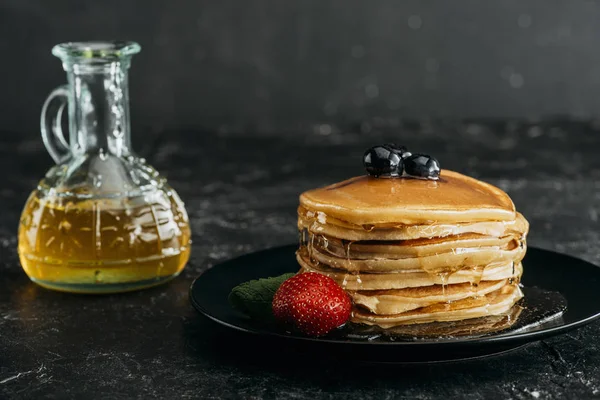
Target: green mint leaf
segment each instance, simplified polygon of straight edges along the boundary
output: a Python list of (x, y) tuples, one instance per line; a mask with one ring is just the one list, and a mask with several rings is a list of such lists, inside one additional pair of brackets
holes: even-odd
[(248, 281), (233, 288), (228, 298), (230, 304), (234, 308), (253, 318), (265, 321), (273, 321), (272, 308), (272, 303), (274, 295), (277, 290), (284, 281), (295, 275), (294, 273), (288, 273), (280, 276)]

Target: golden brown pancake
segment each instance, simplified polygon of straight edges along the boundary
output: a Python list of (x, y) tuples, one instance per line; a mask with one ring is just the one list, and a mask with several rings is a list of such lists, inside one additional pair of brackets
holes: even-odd
[(466, 265), (486, 265), (513, 262), (519, 262), (525, 256), (526, 246), (513, 245), (509, 247), (501, 247), (455, 248), (445, 252), (424, 256), (396, 258), (386, 258), (383, 254), (379, 257), (373, 258), (350, 259), (342, 256), (332, 255), (323, 252), (319, 248), (313, 247), (310, 256), (320, 263), (327, 265), (334, 268), (352, 272), (356, 271), (378, 273), (397, 272), (421, 270), (428, 272), (452, 272), (460, 269)]
[(301, 232), (304, 228), (315, 234), (321, 234), (341, 239), (354, 241), (375, 240), (409, 240), (413, 239), (442, 237), (470, 233), (500, 237), (511, 235), (522, 237), (526, 234), (529, 228), (528, 221), (517, 211), (515, 220), (505, 221), (484, 221), (471, 223), (443, 224), (432, 223), (424, 225), (382, 224), (387, 227), (380, 225), (355, 225), (327, 216), (323, 213), (308, 211), (303, 207), (298, 208), (298, 227)]
[(380, 241), (374, 240), (353, 242), (322, 235), (314, 235), (314, 241), (312, 245), (324, 253), (335, 256), (353, 259), (388, 258), (400, 258), (417, 257), (443, 253), (457, 249), (477, 249), (483, 247), (505, 248), (510, 245), (518, 246), (519, 240), (513, 236), (498, 237), (475, 234), (462, 234), (453, 236), (440, 237), (428, 239), (419, 239), (396, 241)]
[(350, 295), (355, 305), (362, 307), (374, 314), (396, 314), (434, 304), (455, 301), (475, 296), (482, 296), (499, 289), (507, 284), (508, 280), (501, 280), (497, 281), (481, 281), (477, 286), (470, 283), (452, 284), (444, 286), (440, 285), (391, 290), (365, 291), (349, 292)]
[(439, 181), (427, 181), (416, 179), (383, 179), (370, 176), (360, 176), (329, 186), (304, 192), (300, 197), (300, 205), (310, 211), (323, 213), (328, 216), (359, 225), (369, 225), (391, 223), (410, 225), (418, 225), (434, 223), (458, 223), (484, 221), (513, 221), (516, 215), (514, 204), (506, 193), (491, 185), (453, 171), (443, 170)]
[(355, 308), (352, 314), (351, 321), (357, 323), (361, 323), (369, 325), (375, 325), (385, 328), (406, 324), (424, 323), (453, 321), (487, 316), (500, 314), (508, 312), (518, 300), (523, 297), (522, 290), (516, 285), (508, 284), (500, 289), (484, 296), (468, 298), (448, 303), (439, 303), (413, 310), (397, 314), (383, 315), (378, 315)]
[(477, 266), (466, 267), (453, 273), (442, 274), (430, 273), (423, 271), (395, 273), (366, 273), (354, 274), (338, 270), (322, 264), (314, 264), (299, 252), (296, 257), (301, 267), (301, 272), (317, 272), (329, 276), (347, 291), (370, 290), (403, 289), (409, 287), (419, 287), (435, 285), (462, 283), (477, 283), (482, 280), (500, 280), (519, 277), (522, 273), (522, 264), (507, 263), (503, 265)]
[(361, 334), (382, 334), (386, 336), (400, 337), (405, 336), (410, 338), (431, 337), (439, 338), (444, 337), (471, 336), (478, 336), (493, 332), (501, 331), (509, 328), (516, 323), (523, 309), (520, 305), (515, 305), (508, 311), (504, 313), (476, 318), (472, 318), (455, 321), (443, 322), (434, 322), (417, 324), (397, 325), (392, 327), (382, 328), (375, 326), (362, 325), (358, 327), (357, 331)]

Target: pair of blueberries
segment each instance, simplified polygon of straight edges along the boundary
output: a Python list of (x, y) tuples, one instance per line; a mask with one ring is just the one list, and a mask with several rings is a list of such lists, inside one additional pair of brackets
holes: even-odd
[(413, 154), (409, 152), (405, 146), (400, 146), (393, 144), (383, 144), (385, 145), (374, 146), (366, 151), (363, 158), (363, 162), (368, 174), (377, 177), (403, 177), (401, 176), (435, 180), (439, 179), (440, 171), (440, 165), (436, 158), (423, 154)]

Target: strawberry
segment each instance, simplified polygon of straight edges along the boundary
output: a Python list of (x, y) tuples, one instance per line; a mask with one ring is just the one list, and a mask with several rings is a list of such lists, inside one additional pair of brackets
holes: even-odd
[(296, 275), (283, 282), (274, 295), (272, 306), (274, 316), (278, 321), (295, 326), (300, 331), (310, 336), (321, 336), (342, 325), (349, 319), (351, 311), (351, 302), (349, 297), (343, 289), (332, 279), (324, 275), (313, 272), (309, 272)]

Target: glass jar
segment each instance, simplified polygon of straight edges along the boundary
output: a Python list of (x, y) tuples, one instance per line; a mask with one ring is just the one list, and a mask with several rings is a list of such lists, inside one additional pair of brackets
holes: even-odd
[[(54, 90), (44, 104), (41, 116), (41, 131), (45, 146), (56, 163), (39, 183), (28, 199), (20, 219), (18, 251), (23, 268), (31, 280), (45, 287), (63, 291), (86, 293), (100, 293), (128, 291), (156, 285), (172, 279), (182, 271), (190, 255), (191, 235), (187, 213), (178, 195), (158, 172), (132, 151), (130, 136), (128, 85), (128, 71), (132, 56), (140, 51), (140, 45), (132, 42), (83, 42), (58, 44), (51, 52), (61, 59), (69, 83)], [(61, 117), (65, 106), (69, 109), (69, 140), (62, 134)]]

